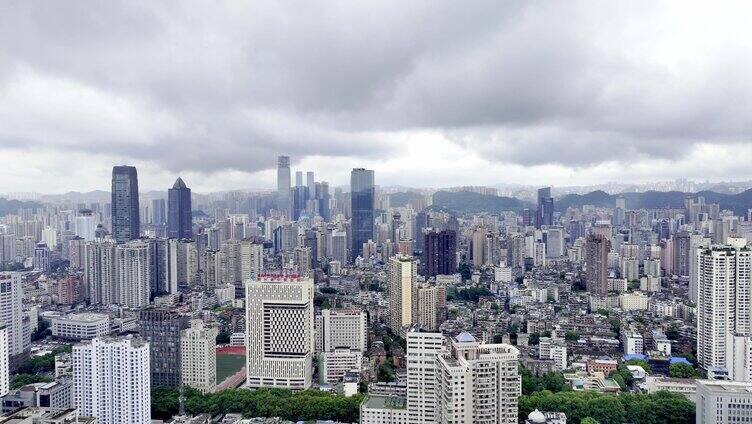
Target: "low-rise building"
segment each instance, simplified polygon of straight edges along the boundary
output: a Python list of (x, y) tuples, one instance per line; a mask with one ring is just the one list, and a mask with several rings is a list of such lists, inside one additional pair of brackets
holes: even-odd
[(111, 334), (110, 318), (107, 314), (91, 313), (75, 313), (64, 316), (56, 317), (52, 319), (52, 335), (55, 337), (74, 340), (87, 340)]

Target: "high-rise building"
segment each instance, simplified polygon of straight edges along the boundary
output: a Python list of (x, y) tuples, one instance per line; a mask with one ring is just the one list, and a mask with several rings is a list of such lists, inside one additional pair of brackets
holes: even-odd
[(13, 273), (0, 272), (0, 327), (5, 327), (8, 331), (8, 349), (10, 357), (20, 358), (30, 350), (30, 334), (25, 334), (23, 321), (24, 317), (22, 306), (23, 296), (23, 292), (21, 274)]
[(689, 233), (685, 231), (681, 231), (673, 236), (673, 270), (676, 275), (688, 277), (690, 275), (691, 269), (690, 263), (691, 257), (691, 238)]
[(151, 291), (152, 275), (151, 258), (149, 244), (142, 240), (134, 240), (126, 243), (117, 245), (115, 250), (116, 276), (116, 302), (120, 305), (127, 308), (139, 308), (148, 306)]
[(587, 291), (592, 294), (600, 295), (604, 295), (608, 293), (608, 254), (610, 250), (610, 241), (600, 234), (592, 234), (586, 239), (585, 246), (586, 280)]
[(351, 232), (352, 247), (351, 258), (353, 261), (362, 254), (363, 244), (374, 238), (374, 209), (375, 187), (374, 171), (361, 168), (354, 168), (351, 173), (351, 217), (352, 215)]
[(334, 230), (332, 233), (332, 259), (338, 261), (343, 265), (347, 263), (347, 233), (344, 231)]
[(389, 323), (390, 329), (396, 334), (400, 334), (406, 327), (413, 325), (413, 286), (416, 280), (417, 268), (417, 263), (414, 257), (398, 255), (389, 259)]
[(205, 325), (202, 320), (192, 320), (190, 327), (182, 331), (180, 336), (181, 374), (182, 384), (197, 389), (202, 393), (211, 393), (215, 390), (217, 381), (216, 362), (216, 338), (219, 330), (215, 327)]
[(451, 275), (456, 272), (457, 250), (457, 239), (456, 232), (452, 230), (444, 230), (437, 232), (433, 230), (427, 232), (424, 236), (423, 258), (424, 264), (424, 276)]
[(338, 348), (346, 348), (349, 350), (357, 350), (364, 354), (367, 347), (367, 317), (365, 312), (356, 310), (337, 310), (323, 309), (320, 314), (316, 316), (316, 352), (328, 352)]
[(86, 297), (90, 304), (99, 304), (110, 305), (117, 302), (117, 274), (115, 254), (115, 244), (111, 242), (87, 242), (85, 248), (84, 271), (84, 292)]
[(316, 196), (314, 173), (314, 172), (310, 171), (306, 171), (306, 185), (308, 189), (308, 197), (313, 200)]
[(536, 228), (540, 228), (543, 226), (548, 226), (553, 225), (553, 220), (554, 204), (553, 199), (551, 196), (551, 187), (546, 187), (538, 189), (537, 203)]
[(0, 397), (5, 396), (9, 391), (10, 387), (9, 366), (10, 368), (9, 358), (10, 354), (9, 351), (9, 331), (7, 327), (0, 326)]
[(152, 224), (159, 227), (162, 227), (166, 225), (167, 219), (166, 204), (165, 199), (152, 199)]
[(88, 209), (80, 210), (74, 221), (74, 230), (76, 235), (82, 238), (86, 241), (93, 241), (95, 238), (95, 233), (97, 222), (93, 212)]
[(181, 314), (177, 311), (165, 308), (147, 308), (139, 311), (140, 334), (150, 344), (150, 355), (151, 383), (152, 387), (178, 387), (181, 383), (181, 341), (181, 332), (189, 327), (189, 317)]
[(417, 284), (413, 286), (412, 303), (412, 320), (414, 325), (423, 330), (430, 331), (439, 331), (439, 325), (443, 322), (444, 313), (444, 309), (446, 305), (446, 287), (439, 285), (424, 284)]
[(109, 337), (97, 338), (74, 345), (72, 354), (75, 406), (81, 415), (95, 417), (100, 424), (151, 424), (151, 409), (149, 369), (149, 344), (138, 338), (128, 336), (117, 338)]
[(277, 207), (284, 215), (289, 217), (291, 212), (291, 181), (290, 160), (289, 156), (278, 156), (277, 173)]
[(38, 242), (34, 250), (34, 271), (47, 272), (50, 270), (50, 250), (47, 245), (43, 242)]
[(467, 333), (462, 333), (453, 340), (450, 351), (439, 354), (437, 358), (438, 364), (436, 371), (436, 398), (440, 400), (437, 405), (437, 423), (481, 423), (514, 424), (518, 423), (518, 399), (521, 394), (521, 380), (518, 372), (519, 360), (519, 351), (513, 346), (506, 344), (485, 344), (477, 342), (473, 336)]
[(137, 172), (136, 168), (131, 166), (114, 166), (112, 173), (111, 217), (112, 223), (112, 236), (119, 243), (139, 238), (140, 234), (140, 223), (139, 194)]
[(192, 239), (193, 235), (192, 228), (192, 215), (191, 190), (185, 184), (181, 178), (177, 178), (172, 188), (168, 190), (168, 221), (167, 234), (168, 238), (185, 239)]
[(406, 335), (407, 351), (406, 359), (407, 365), (407, 395), (406, 404), (409, 423), (437, 423), (438, 406), (441, 400), (437, 391), (437, 379), (441, 376), (437, 359), (443, 350), (444, 336), (440, 333), (433, 333), (418, 331), (408, 331)]
[(736, 245), (713, 246), (700, 251), (698, 257), (697, 351), (698, 364), (706, 369), (717, 368), (733, 368), (730, 342), (734, 336), (749, 337), (752, 333), (752, 277), (751, 272), (752, 254), (743, 239)]
[(252, 388), (267, 387), (275, 387), (293, 389), (305, 389), (311, 386), (312, 370), (312, 362), (314, 351), (313, 278), (300, 278), (296, 275), (262, 275), (246, 282), (246, 353), (247, 385)]

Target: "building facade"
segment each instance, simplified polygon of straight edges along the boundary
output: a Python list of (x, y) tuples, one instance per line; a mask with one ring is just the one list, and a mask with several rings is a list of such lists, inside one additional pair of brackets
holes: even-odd
[(129, 166), (114, 166), (112, 173), (111, 208), (112, 232), (113, 238), (119, 243), (125, 242), (130, 240), (137, 239), (140, 235), (140, 220), (139, 195), (137, 171), (135, 167)]

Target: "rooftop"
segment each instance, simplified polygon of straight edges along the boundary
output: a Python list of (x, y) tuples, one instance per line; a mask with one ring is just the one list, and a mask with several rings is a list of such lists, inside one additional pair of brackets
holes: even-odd
[(369, 396), (364, 403), (364, 407), (374, 409), (404, 409), (406, 404), (406, 400), (404, 397), (390, 396)]

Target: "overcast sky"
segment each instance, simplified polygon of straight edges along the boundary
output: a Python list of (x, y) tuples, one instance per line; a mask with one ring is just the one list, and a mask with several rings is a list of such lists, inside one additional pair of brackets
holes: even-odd
[(624, 2), (436, 1), (320, 2), (280, 1), (74, 2), (18, 0), (0, 2), (0, 192), (28, 191), (57, 192), (109, 189), (111, 167), (117, 163), (137, 165), (142, 190), (166, 189), (179, 174), (196, 191), (274, 187), (276, 155), (291, 155), (294, 170), (312, 170), (333, 185), (348, 183), (350, 167), (363, 166), (375, 169), (378, 185), (438, 186), (509, 183), (571, 185), (675, 179), (738, 180), (752, 178), (752, 40), (749, 28), (752, 3), (628, 1)]

